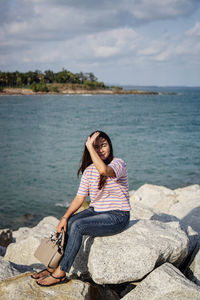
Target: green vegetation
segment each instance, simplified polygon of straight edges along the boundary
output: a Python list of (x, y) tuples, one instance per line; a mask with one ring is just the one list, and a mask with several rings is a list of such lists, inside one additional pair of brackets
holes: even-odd
[(111, 87), (115, 92), (119, 92), (123, 90), (123, 88), (118, 86), (113, 86)]
[(40, 70), (31, 71), (24, 73), (18, 71), (12, 72), (0, 72), (0, 91), (7, 87), (16, 88), (31, 88), (35, 92), (55, 92), (55, 93), (59, 92), (59, 87), (62, 86), (69, 87), (73, 89), (75, 88), (94, 89), (103, 89), (107, 88), (103, 82), (99, 82), (93, 73), (85, 73), (81, 72), (75, 74), (63, 68), (62, 71), (55, 73), (50, 70), (46, 70), (43, 74)]

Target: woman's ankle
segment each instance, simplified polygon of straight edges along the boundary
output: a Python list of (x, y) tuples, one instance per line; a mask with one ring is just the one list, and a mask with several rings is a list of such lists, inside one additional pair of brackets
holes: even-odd
[(51, 273), (53, 273), (55, 270), (56, 269), (48, 268), (46, 269)]
[(53, 275), (56, 277), (60, 277), (65, 276), (66, 272), (62, 271), (60, 268), (60, 266), (58, 266), (58, 268), (54, 270)]

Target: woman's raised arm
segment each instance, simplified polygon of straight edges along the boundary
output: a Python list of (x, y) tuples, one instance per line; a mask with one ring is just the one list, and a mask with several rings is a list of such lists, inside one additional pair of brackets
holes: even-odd
[[(116, 175), (114, 171), (111, 167), (106, 165), (102, 159), (101, 159), (94, 146), (94, 144), (100, 133), (99, 132), (95, 132), (91, 137), (88, 137), (86, 144), (86, 146), (90, 154), (92, 160), (100, 175), (106, 176), (109, 177), (116, 177)], [(99, 147), (101, 147), (100, 145)]]

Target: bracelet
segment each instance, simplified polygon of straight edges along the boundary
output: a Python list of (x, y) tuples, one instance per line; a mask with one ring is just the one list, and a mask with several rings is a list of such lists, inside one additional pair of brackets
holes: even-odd
[(65, 217), (60, 218), (62, 219), (69, 220)]

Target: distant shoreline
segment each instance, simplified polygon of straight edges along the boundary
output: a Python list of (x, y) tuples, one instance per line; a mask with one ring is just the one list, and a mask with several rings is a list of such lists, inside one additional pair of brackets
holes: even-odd
[(71, 94), (69, 95), (78, 94), (96, 94), (111, 95), (115, 94), (126, 95), (130, 94), (143, 95), (157, 95), (160, 93), (158, 92), (153, 91), (135, 90), (122, 90), (102, 89), (88, 89), (74, 88), (76, 89), (68, 88), (60, 90), (57, 92), (50, 92), (52, 91), (46, 92), (35, 92), (31, 89), (19, 88), (5, 88), (4, 90), (0, 92), (0, 95), (48, 95), (48, 94), (52, 95), (56, 95)]

